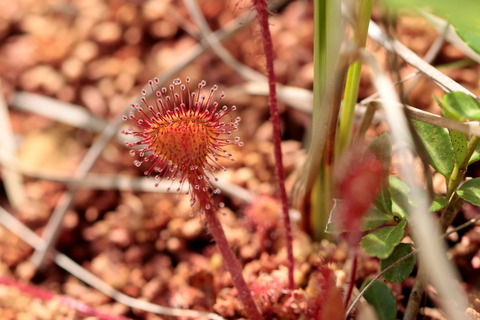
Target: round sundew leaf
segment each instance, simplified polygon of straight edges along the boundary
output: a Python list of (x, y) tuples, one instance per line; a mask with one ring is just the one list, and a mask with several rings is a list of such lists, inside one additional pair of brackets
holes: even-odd
[(476, 52), (480, 54), (480, 23), (477, 18), (467, 24), (458, 22), (454, 22), (453, 25), (459, 37), (471, 48)]
[(373, 208), (365, 215), (363, 223), (362, 231), (367, 231), (374, 228), (378, 227), (386, 223), (394, 223), (396, 218), (395, 217), (395, 216), (390, 213), (385, 213), (381, 211), (376, 208)]
[[(415, 255), (412, 256), (403, 261), (399, 263), (383, 274), (384, 279), (390, 282), (401, 282), (407, 278), (411, 273), (414, 267), (416, 262)], [(382, 271), (411, 252), (413, 252), (412, 245), (407, 243), (399, 243), (395, 248), (391, 255), (385, 259), (380, 260), (380, 266)]]
[(390, 191), (388, 187), (388, 172), (390, 171), (391, 161), (391, 151), (392, 149), (390, 139), (388, 134), (382, 134), (374, 139), (370, 144), (368, 148), (371, 152), (375, 154), (382, 164), (386, 172), (385, 175), (385, 181), (384, 186), (379, 193), (376, 198), (374, 203), (377, 209), (381, 211), (386, 214), (392, 213), (392, 201)]
[[(392, 292), (385, 283), (380, 281), (376, 280), (368, 289), (364, 294), (364, 297), (369, 304), (374, 308), (377, 314), (378, 320), (395, 320), (397, 313), (397, 307), (395, 298)], [(367, 280), (362, 284), (361, 289), (362, 289), (371, 282), (371, 280)]]
[(431, 204), (429, 210), (432, 212), (438, 211), (444, 208), (448, 205), (448, 200), (436, 194), (434, 194), (434, 199)]
[(387, 258), (393, 251), (395, 247), (399, 244), (403, 237), (405, 226), (406, 228), (406, 219), (402, 219), (396, 226), (387, 226), (379, 228), (368, 234), (363, 237), (360, 242), (360, 246), (365, 252), (371, 256), (375, 256), (381, 259)]
[(376, 208), (385, 214), (388, 214), (392, 212), (392, 198), (390, 190), (388, 187), (383, 187), (377, 196), (374, 203)]
[(467, 155), (467, 151), (468, 141), (467, 136), (463, 133), (458, 132), (451, 130), (450, 129), (449, 134), (452, 144), (452, 146), (454, 150), (455, 158), (457, 164), (462, 164), (465, 159)]
[(407, 217), (409, 210), (410, 205), (409, 196), (410, 190), (404, 181), (394, 176), (389, 176), (389, 184), (392, 201), (392, 212), (396, 212), (402, 217)]
[(449, 177), (453, 169), (454, 161), (454, 152), (448, 132), (443, 128), (422, 122), (413, 120), (412, 122), (426, 149), (430, 165), (437, 171), (447, 178)]
[(480, 206), (480, 178), (473, 178), (473, 179), (466, 181), (456, 192), (462, 199), (473, 204), (477, 206)]
[(469, 160), (468, 165), (469, 165), (480, 160), (480, 144), (478, 144), (475, 149), (470, 159)]
[(440, 102), (440, 106), (445, 116), (454, 120), (461, 121), (471, 121), (473, 120), (480, 121), (480, 102), (473, 97), (462, 92), (451, 92), (443, 95), (443, 99)]

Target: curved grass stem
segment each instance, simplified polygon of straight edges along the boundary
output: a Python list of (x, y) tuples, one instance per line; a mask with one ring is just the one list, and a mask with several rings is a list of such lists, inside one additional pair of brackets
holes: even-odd
[[(336, 141), (335, 150), (335, 154), (338, 158), (346, 149), (350, 144), (352, 138), (353, 126), (353, 121), (355, 113), (355, 106), (357, 102), (362, 66), (361, 61), (357, 60), (350, 65), (348, 69), (344, 94), (343, 106), (341, 111), (338, 134), (338, 141)], [(373, 0), (363, 0), (360, 1), (358, 14), (357, 25), (355, 29), (355, 39), (356, 45), (360, 48), (365, 48), (369, 23), (373, 4)]]

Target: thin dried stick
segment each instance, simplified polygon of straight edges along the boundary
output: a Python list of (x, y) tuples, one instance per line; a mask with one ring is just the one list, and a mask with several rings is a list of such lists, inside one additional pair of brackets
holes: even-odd
[[(223, 62), (229, 66), (248, 82), (245, 86), (247, 90), (253, 94), (261, 94), (268, 95), (269, 90), (268, 83), (268, 79), (262, 74), (240, 62), (233, 57), (221, 44), (215, 33), (213, 33), (198, 6), (197, 1), (193, 0), (184, 0), (190, 14), (198, 26), (202, 37), (207, 43), (212, 50)], [(296, 108), (303, 111), (311, 110), (312, 98), (311, 92), (304, 89), (291, 87), (277, 84), (278, 99), (283, 102)], [(284, 0), (276, 6), (282, 5), (289, 0)]]
[[(442, 48), (445, 41), (448, 29), (448, 24), (444, 29), (442, 33), (437, 37), (428, 50), (424, 56), (423, 59), (425, 62), (430, 64), (435, 58), (439, 53)], [(410, 83), (408, 85), (404, 93), (405, 97), (408, 96), (409, 92), (413, 89), (419, 80), (418, 76)]]
[(352, 302), (348, 308), (345, 314), (345, 319), (348, 319), (348, 317), (351, 312), (355, 306), (368, 289), (372, 286), (374, 282), (378, 279), (384, 274), (402, 262), (414, 255), (418, 252), (418, 249), (411, 252), (393, 263), (387, 267), (379, 273), (373, 278), (371, 280), (358, 294)]
[(446, 40), (452, 44), (464, 53), (468, 57), (480, 64), (480, 53), (476, 52), (467, 44), (466, 44), (464, 40), (459, 37), (454, 28), (448, 21), (438, 17), (431, 14), (426, 11), (421, 11), (420, 14), (424, 16), (439, 33), (445, 30), (445, 34)]
[[(75, 190), (74, 188), (62, 195), (44, 231), (44, 237), (45, 241), (36, 250), (31, 258), (32, 262), (37, 268), (43, 265), (47, 252), (52, 249), (58, 237), (61, 223), (66, 212), (72, 203)], [(122, 116), (130, 109), (130, 105), (115, 117), (113, 121), (109, 123), (99, 138), (89, 150), (74, 174), (77, 178), (85, 176), (110, 140), (118, 131), (123, 121)], [(174, 66), (159, 77), (159, 82), (163, 83), (168, 79), (177, 73), (190, 63), (206, 50), (201, 45), (197, 45), (182, 59)], [(247, 16), (243, 16), (235, 20), (224, 30), (217, 31), (219, 40), (244, 27), (248, 22), (243, 20), (243, 24), (239, 22), (239, 19), (249, 20), (253, 20), (253, 16), (251, 19)], [(139, 100), (141, 96), (137, 96), (134, 100)]]
[[(406, 108), (407, 115), (413, 119), (463, 133), (470, 135), (480, 136), (480, 122), (474, 121), (460, 122), (447, 118), (407, 105)], [(312, 95), (311, 91), (294, 87), (284, 86), (279, 91), (279, 96), (284, 95), (283, 101), (287, 102), (291, 106), (307, 113), (312, 113)], [(259, 85), (252, 83), (248, 83), (243, 86), (248, 94), (268, 95), (268, 89), (266, 85)], [(365, 99), (357, 104), (360, 106), (370, 106), (377, 107), (385, 101), (378, 99), (378, 93)], [(360, 109), (357, 113), (361, 114), (364, 112)], [(418, 73), (416, 73), (411, 76), (418, 75)], [(292, 100), (296, 99), (296, 103)], [(388, 103), (396, 103), (391, 101)]]
[[(412, 148), (404, 142), (413, 140), (408, 129), (407, 120), (398, 101), (398, 97), (391, 83), (370, 54), (363, 51), (360, 53), (364, 61), (368, 64), (372, 71), (372, 80), (381, 98), (385, 102), (382, 106), (391, 130), (392, 141), (398, 145), (399, 169), (407, 184), (411, 188), (412, 205), (410, 209), (409, 226), (419, 245), (426, 248), (421, 253), (422, 262), (429, 271), (429, 279), (436, 287), (443, 299), (446, 312), (453, 319), (464, 319), (463, 312), (467, 305), (464, 293), (453, 284), (453, 279), (457, 278), (457, 273), (450, 261), (445, 256), (445, 247), (443, 243), (437, 240), (439, 233), (439, 226), (428, 212), (429, 206), (417, 181), (408, 159)], [(388, 103), (393, 100), (396, 103)]]
[[(420, 121), (437, 126), (460, 132), (469, 135), (480, 136), (480, 122), (476, 121), (460, 122), (434, 114), (425, 111), (411, 106), (405, 106), (405, 110), (408, 116), (412, 119)], [(370, 101), (367, 105), (369, 106), (371, 105), (377, 107), (386, 102), (379, 99), (375, 99)], [(396, 103), (398, 107), (403, 107), (404, 105)], [(395, 102), (389, 101), (388, 103), (392, 104), (396, 104)]]
[(90, 113), (83, 107), (34, 93), (24, 92), (16, 92), (13, 99), (12, 107), (18, 110), (25, 111), (41, 115), (47, 118), (71, 125), (75, 127), (88, 130), (99, 133), (103, 131), (107, 124), (103, 119), (97, 117)]
[[(35, 251), (31, 258), (31, 260), (35, 267), (38, 268), (42, 266), (48, 253), (55, 244), (59, 234), (62, 222), (66, 212), (72, 203), (76, 189), (75, 187), (71, 187), (68, 191), (63, 194), (54, 210), (51, 217), (46, 226), (43, 234), (44, 242), (37, 246)], [(113, 136), (117, 133), (119, 127), (122, 122), (122, 117), (118, 115), (115, 120), (109, 123), (100, 136), (88, 151), (82, 160), (79, 166), (74, 173), (74, 177), (79, 178), (85, 177), (92, 167)]]
[[(387, 272), (402, 262), (414, 255), (418, 253), (422, 248), (417, 248), (393, 263), (380, 272), (372, 279), (370, 283), (363, 288), (352, 302), (346, 312), (346, 319), (353, 309), (358, 302), (367, 290), (372, 286), (374, 281), (378, 279), (382, 276)], [(458, 231), (462, 230), (480, 220), (480, 216), (469, 220), (461, 225), (445, 233), (442, 237), (445, 238), (449, 235)]]
[[(476, 98), (476, 96), (466, 89), (445, 75), (423, 60), (410, 50), (399, 42), (395, 40), (387, 38), (382, 32), (378, 26), (371, 22), (370, 35), (388, 50), (396, 52), (400, 56), (408, 63), (415, 67), (431, 79), (444, 90), (448, 92), (453, 91), (460, 91)], [(431, 272), (431, 267), (421, 265), (420, 270), (407, 307), (404, 319), (415, 319), (419, 306), (422, 293), (426, 283), (426, 268)], [(457, 299), (461, 302), (462, 308), (466, 304), (460, 292), (450, 293), (447, 288), (442, 288), (444, 284), (438, 281), (432, 276), (431, 278), (432, 282), (436, 282), (436, 285), (442, 293), (451, 296), (445, 299), (448, 313), (452, 316), (456, 312), (458, 317), (452, 317), (455, 318), (462, 317), (458, 307), (454, 307), (451, 303)], [(418, 232), (417, 237), (421, 239), (426, 235)], [(443, 267), (451, 268), (446, 262)], [(426, 264), (433, 264), (427, 258)], [(438, 274), (436, 275), (447, 278), (446, 274), (442, 275)], [(418, 227), (420, 221), (414, 224)], [(427, 239), (423, 239), (421, 242), (427, 241)], [(439, 266), (443, 265), (436, 262)], [(432, 253), (436, 253), (434, 250)]]
[(439, 86), (444, 90), (448, 92), (455, 91), (459, 91), (474, 97), (477, 97), (468, 90), (456, 82), (422, 59), (412, 51), (395, 39), (390, 39), (380, 28), (377, 24), (370, 20), (369, 33), (368, 31), (369, 36), (389, 51), (394, 52), (409, 64), (417, 69), (430, 78)]
[[(16, 159), (14, 155), (15, 151), (15, 139), (12, 130), (6, 103), (3, 94), (2, 82), (0, 80), (0, 142), (1, 152), (10, 158), (14, 163)], [(3, 176), (5, 191), (10, 204), (15, 208), (20, 207), (26, 200), (24, 195), (22, 178), (15, 168), (7, 168), (5, 167), (1, 169)]]
[[(28, 167), (17, 161), (13, 165), (11, 160), (12, 158), (0, 153), (0, 164), (4, 167), (15, 170), (22, 174), (33, 178), (64, 183), (74, 188), (84, 188), (104, 190), (122, 190), (158, 193), (183, 193), (189, 190), (187, 186), (182, 186), (179, 190), (171, 188), (172, 183), (167, 181), (156, 181), (147, 177), (143, 177), (139, 178), (135, 177), (117, 176), (106, 174), (88, 174), (82, 178), (77, 178), (64, 174), (56, 172), (46, 171)], [(250, 192), (246, 189), (234, 184), (222, 181), (213, 181), (212, 184), (216, 187), (222, 190), (222, 193), (245, 203), (253, 203), (255, 195)], [(300, 213), (292, 207), (289, 211), (292, 221), (298, 221), (300, 218)]]
[[(277, 84), (278, 99), (288, 105), (294, 108), (307, 113), (312, 113), (313, 95), (312, 91), (302, 88)], [(254, 95), (263, 95), (268, 96), (269, 92), (268, 83), (248, 82), (240, 86), (246, 93)]]
[(183, 0), (191, 16), (199, 28), (202, 39), (206, 41), (208, 45), (217, 56), (246, 80), (256, 82), (266, 82), (267, 78), (260, 73), (241, 63), (232, 56), (221, 44), (219, 40), (209, 27), (207, 22), (198, 5), (197, 0)]
[[(180, 309), (161, 306), (141, 300), (130, 297), (120, 292), (109, 285), (101, 279), (78, 264), (67, 256), (52, 249), (49, 253), (57, 265), (80, 280), (113, 299), (118, 302), (132, 308), (138, 309), (153, 313), (170, 316), (200, 318), (216, 320), (226, 320), (217, 314), (186, 309)], [(12, 215), (0, 206), (0, 223), (8, 230), (12, 232), (33, 248), (38, 249), (44, 240), (18, 220)]]
[[(470, 135), (480, 136), (480, 122), (476, 121), (459, 122), (407, 105), (406, 110), (407, 114), (413, 119), (438, 126)], [(308, 113), (312, 113), (312, 92), (305, 89), (288, 86), (277, 86), (279, 99), (298, 110)], [(45, 108), (31, 108), (27, 105), (38, 105), (36, 103), (41, 102), (45, 97), (35, 94), (31, 94), (18, 91), (17, 95), (23, 96), (22, 101), (29, 101), (29, 104), (19, 103), (13, 106), (26, 111), (47, 116), (51, 119), (76, 126), (76, 127), (83, 128), (79, 122), (65, 122), (64, 117), (57, 117), (56, 114), (61, 112), (54, 112), (55, 108), (48, 111), (49, 105), (45, 105)], [(241, 87), (249, 94), (258, 95), (268, 95), (268, 85), (248, 82)], [(359, 106), (373, 106), (378, 107), (382, 100), (375, 97), (379, 96), (376, 94), (359, 102)], [(82, 119), (89, 119), (89, 114), (87, 110), (78, 106), (71, 105), (69, 106), (80, 108), (75, 110), (75, 115)], [(95, 131), (96, 129), (91, 126), (83, 126), (84, 129)], [(48, 98), (47, 99), (57, 102), (56, 100)], [(7, 155), (3, 154), (4, 160)], [(364, 112), (360, 109), (359, 113)], [(410, 75), (413, 76), (419, 73)]]

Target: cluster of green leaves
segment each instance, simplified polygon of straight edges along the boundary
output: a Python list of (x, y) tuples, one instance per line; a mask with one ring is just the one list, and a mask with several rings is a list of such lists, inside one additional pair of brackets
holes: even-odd
[[(469, 165), (480, 160), (479, 137), (469, 137), (465, 134), (417, 121), (413, 121), (414, 128), (424, 145), (430, 165), (439, 173), (445, 177), (447, 188), (446, 195), (435, 194), (430, 208), (431, 212), (442, 210), (442, 227), (446, 229), (456, 213), (458, 202), (465, 201), (480, 206), (480, 178), (467, 179), (465, 174)], [(375, 230), (362, 237), (361, 246), (368, 254), (379, 258), (382, 271), (392, 266), (382, 277), (388, 282), (400, 282), (410, 275), (415, 265), (415, 258), (411, 244), (401, 242), (410, 204), (408, 187), (398, 178), (390, 177), (386, 186), (379, 196), (373, 209), (365, 221), (365, 228)], [(421, 11), (426, 10), (447, 20), (454, 28), (459, 37), (473, 50), (480, 54), (480, 21), (476, 16), (480, 10), (480, 2), (476, 0), (462, 0), (455, 2), (444, 0), (383, 0), (386, 4), (398, 8), (407, 8)], [(437, 100), (445, 117), (457, 121), (480, 121), (480, 104), (478, 100), (462, 92), (452, 92), (444, 95), (442, 100)], [(394, 297), (389, 288), (382, 281), (375, 281), (366, 292), (364, 297), (375, 309), (379, 319), (392, 320), (396, 318), (396, 305)], [(380, 137), (376, 143), (380, 141), (386, 147), (386, 140)], [(362, 287), (367, 286), (371, 280), (367, 280)], [(392, 219), (397, 223), (392, 226)]]
[[(407, 185), (400, 179), (393, 176), (389, 176), (382, 191), (378, 196), (375, 205), (365, 218), (364, 225), (365, 234), (362, 238), (360, 245), (367, 254), (380, 258), (381, 268), (383, 270), (413, 250), (411, 244), (401, 243), (407, 226), (407, 221), (410, 203), (409, 196), (410, 191)], [(388, 272), (383, 275), (384, 279), (391, 282), (401, 282), (411, 273), (415, 264), (415, 259), (413, 255), (410, 260), (408, 259), (397, 265)], [(388, 135), (384, 134), (373, 141), (370, 146), (369, 149), (376, 153), (385, 163), (386, 167), (389, 168), (391, 159), (391, 147)]]
[[(415, 265), (415, 256), (410, 254), (414, 251), (411, 243), (401, 243), (407, 223), (410, 190), (407, 185), (397, 177), (390, 176), (387, 185), (378, 197), (374, 207), (366, 217), (364, 226), (365, 230), (374, 230), (363, 237), (360, 244), (365, 252), (380, 259), (380, 266), (382, 271), (394, 264), (396, 264), (382, 275), (385, 280), (391, 282), (401, 282), (409, 276)], [(459, 198), (476, 205), (480, 205), (480, 178), (466, 179), (465, 175), (468, 165), (480, 160), (480, 147), (477, 136), (470, 138), (466, 134), (446, 129), (422, 122), (414, 121), (414, 127), (426, 149), (429, 163), (434, 169), (445, 177), (448, 188), (446, 195), (435, 194), (430, 209), (431, 211), (448, 210), (453, 201)], [(480, 102), (465, 93), (457, 92), (452, 92), (444, 95), (442, 100), (438, 102), (445, 117), (458, 121), (480, 121)], [(376, 310), (380, 319), (395, 319), (396, 313), (396, 308), (386, 308), (385, 305), (395, 305), (395, 299), (386, 285), (377, 280), (366, 292), (365, 298)], [(373, 141), (370, 149), (379, 151), (383, 149), (383, 153), (379, 154), (383, 159), (387, 159), (386, 155), (391, 149), (387, 138), (384, 134)], [(364, 286), (369, 282), (365, 281)]]
[[(475, 205), (480, 205), (480, 178), (476, 178), (470, 179), (464, 182), (464, 174), (468, 166), (473, 163), (480, 160), (480, 147), (478, 143), (479, 137), (468, 138), (466, 134), (442, 128), (429, 124), (416, 121), (414, 126), (422, 141), (428, 153), (428, 161), (434, 169), (445, 177), (447, 184), (447, 189), (446, 198), (437, 196), (431, 209), (436, 210), (440, 210), (446, 208), (451, 201), (451, 197), (454, 193), (462, 199)], [(442, 100), (437, 100), (445, 117), (458, 121), (480, 121), (480, 102), (473, 97), (461, 92), (452, 92), (444, 95)]]
[[(401, 282), (411, 274), (416, 262), (412, 243), (401, 243), (404, 237), (411, 205), (409, 188), (401, 179), (392, 176), (385, 178), (384, 187), (376, 199), (374, 208), (365, 216), (362, 230), (363, 236), (359, 244), (365, 252), (380, 259), (381, 271), (389, 269), (383, 273), (384, 280), (391, 282)], [(465, 173), (469, 164), (480, 160), (480, 150), (477, 137), (471, 138), (464, 134), (421, 122), (414, 121), (413, 125), (425, 147), (429, 163), (432, 167), (445, 177), (447, 184), (447, 194), (434, 194), (430, 209), (433, 212), (442, 210), (443, 213), (456, 210), (456, 205), (462, 200), (480, 206), (480, 178), (465, 179)], [(454, 28), (459, 37), (475, 52), (480, 53), (480, 21), (476, 16), (480, 10), (480, 0), (461, 0), (454, 2), (447, 0), (382, 0), (387, 6), (400, 9), (411, 9), (431, 13), (447, 20)], [(353, 116), (353, 107), (349, 108), (350, 102), (357, 101), (357, 89), (361, 66), (361, 62), (356, 62), (350, 67), (346, 83), (351, 85), (344, 90), (343, 107), (344, 112), (340, 115), (339, 139), (335, 140), (335, 156), (341, 156), (351, 141), (351, 120)], [(444, 95), (439, 104), (445, 117), (458, 121), (480, 120), (480, 105), (478, 101), (464, 93), (455, 92)], [(364, 296), (375, 309), (379, 319), (396, 319), (396, 302), (389, 288), (382, 281), (374, 281)], [(313, 217), (324, 219), (330, 209), (331, 168), (326, 166), (321, 168), (319, 194), (313, 199), (322, 199), (323, 211)], [(386, 135), (382, 135), (373, 141), (369, 148), (389, 169), (391, 158), (390, 138)], [(336, 201), (334, 207), (330, 212), (329, 221), (326, 228), (326, 232), (348, 232), (353, 230), (335, 230), (332, 225), (343, 225), (335, 222), (336, 212), (341, 206)], [(361, 1), (360, 5), (366, 10), (359, 9), (359, 22), (368, 21), (371, 7), (370, 1)], [(321, 68), (319, 62), (327, 59), (317, 59), (315, 73), (318, 79)], [(356, 33), (356, 37), (367, 31), (360, 22)], [(313, 223), (316, 235), (320, 233), (318, 229), (323, 228), (324, 223)], [(319, 105), (321, 94), (317, 91), (315, 107)], [(324, 110), (316, 110), (324, 116), (329, 113)], [(356, 43), (360, 47), (364, 46), (363, 40)], [(322, 150), (324, 144), (318, 144), (318, 149)], [(315, 207), (315, 200), (312, 200), (312, 207)]]

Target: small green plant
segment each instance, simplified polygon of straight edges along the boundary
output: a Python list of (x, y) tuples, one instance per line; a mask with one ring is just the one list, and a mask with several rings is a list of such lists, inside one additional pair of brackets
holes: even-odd
[[(304, 212), (306, 229), (316, 238), (329, 237), (323, 233), (325, 224), (327, 233), (338, 234), (350, 244), (349, 253), (353, 263), (345, 302), (347, 306), (355, 278), (358, 246), (369, 255), (379, 258), (384, 280), (391, 282), (401, 282), (411, 274), (416, 263), (415, 253), (422, 243), (402, 243), (403, 238), (411, 232), (408, 223), (412, 209), (416, 204), (412, 196), (409, 185), (397, 176), (389, 176), (392, 156), (391, 137), (386, 134), (376, 138), (365, 153), (361, 149), (365, 132), (373, 116), (375, 107), (370, 107), (356, 132), (353, 124), (362, 62), (366, 62), (365, 44), (373, 1), (363, 0), (350, 7), (349, 16), (353, 22), (353, 38), (349, 42), (352, 51), (341, 52), (338, 42), (342, 29), (340, 8), (337, 1), (315, 1), (314, 77), (313, 112), (309, 157), (304, 171), (297, 181), (297, 193), (299, 206)], [(418, 155), (427, 157), (426, 162), (446, 178), (447, 194), (434, 194), (428, 179), (429, 168), (426, 163), (427, 189), (421, 192), (425, 199), (430, 199), (430, 212), (441, 211), (441, 224), (443, 232), (450, 226), (463, 200), (476, 204), (480, 203), (477, 191), (480, 185), (476, 178), (468, 180), (465, 176), (468, 165), (480, 159), (478, 152), (478, 138), (422, 122), (412, 120), (413, 145), (419, 147)], [(451, 22), (458, 34), (471, 49), (478, 52), (478, 34), (471, 30), (478, 30), (477, 19), (471, 16), (479, 4), (473, 1), (464, 0), (462, 8), (447, 1), (408, 1), (386, 0), (386, 4), (401, 7), (429, 7), (435, 13)], [(445, 117), (458, 122), (478, 120), (480, 111), (478, 100), (462, 92), (452, 92), (445, 95), (439, 103)], [(386, 305), (395, 306), (394, 295), (384, 293), (390, 289), (373, 281), (365, 297), (376, 309), (381, 319), (395, 319), (397, 312), (385, 312)], [(381, 189), (362, 181), (369, 173), (363, 156), (373, 154), (386, 170), (376, 176), (383, 179)], [(425, 287), (421, 271), (417, 276), (418, 288)], [(423, 289), (411, 295), (411, 299), (422, 296)], [(345, 190), (356, 190), (356, 183), (364, 185), (355, 192), (345, 192)], [(416, 308), (408, 306), (406, 314)], [(357, 199), (367, 199), (365, 205)], [(387, 99), (395, 99), (393, 94)], [(411, 314), (416, 315), (418, 309)]]

